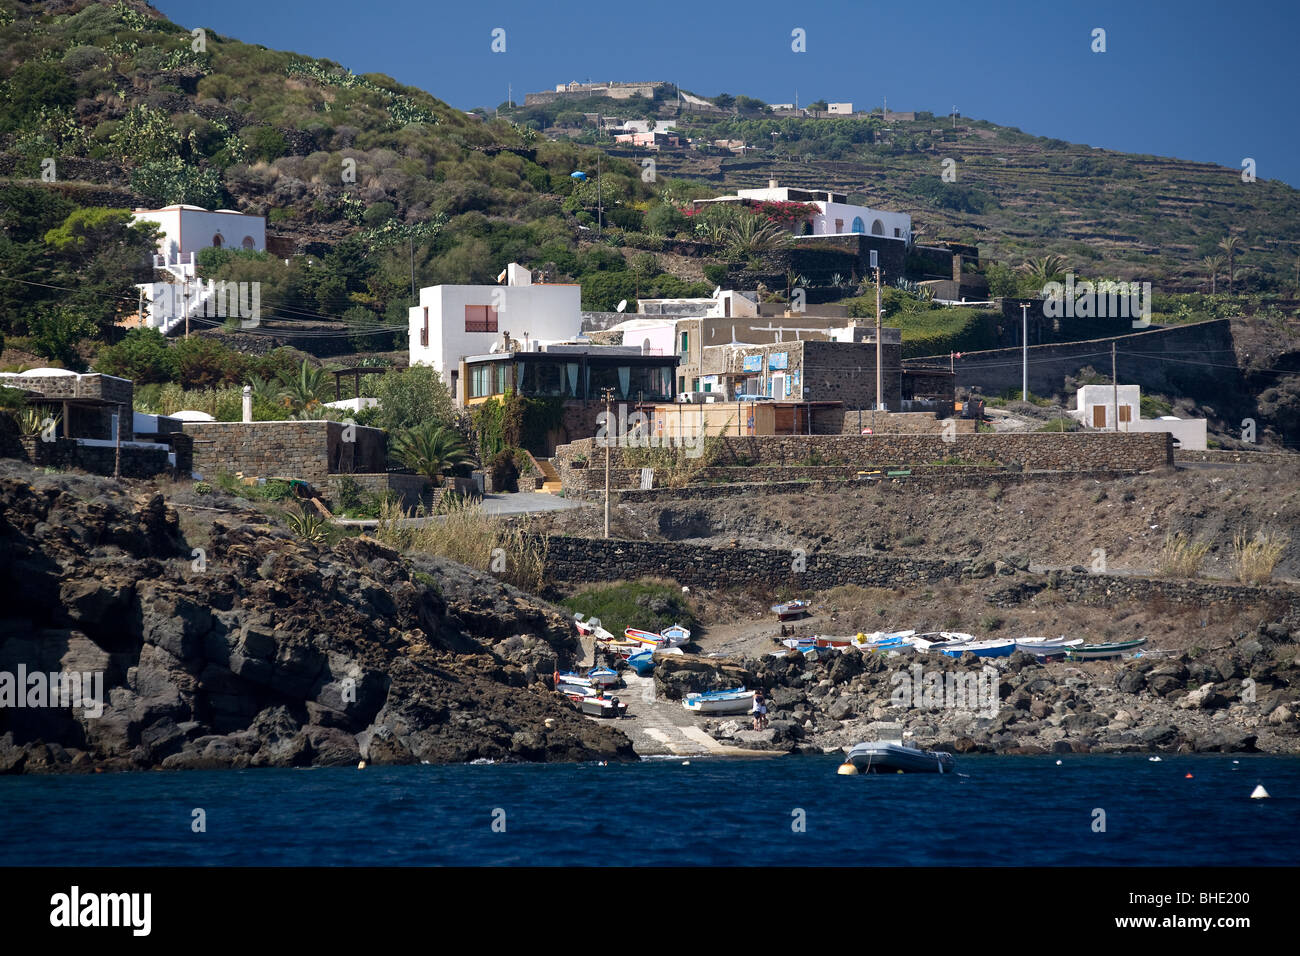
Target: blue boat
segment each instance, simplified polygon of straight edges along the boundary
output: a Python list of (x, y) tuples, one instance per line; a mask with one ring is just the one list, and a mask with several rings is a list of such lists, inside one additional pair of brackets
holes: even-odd
[(638, 676), (644, 676), (651, 672), (654, 666), (653, 653), (650, 649), (630, 655), (626, 660)]
[(750, 710), (754, 701), (754, 692), (743, 688), (687, 694), (682, 704), (686, 709), (701, 713), (742, 713)]
[(1010, 656), (1016, 650), (1016, 642), (1012, 640), (988, 640), (976, 642), (965, 642), (948, 647), (937, 648), (943, 655), (958, 658), (967, 652), (979, 657), (1003, 657)]

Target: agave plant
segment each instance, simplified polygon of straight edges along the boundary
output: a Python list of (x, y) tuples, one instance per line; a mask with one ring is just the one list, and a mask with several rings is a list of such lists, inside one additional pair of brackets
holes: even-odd
[(46, 426), (46, 421), (52, 419), (56, 430), (62, 415), (50, 415), (40, 408), (28, 407), (16, 416), (20, 433), (23, 438), (34, 438), (40, 435)]
[(470, 460), (470, 456), (462, 439), (456, 432), (434, 422), (427, 422), (401, 432), (394, 437), (391, 450), (392, 456), (407, 467), (428, 478), (436, 486), (441, 484), (443, 474), (455, 465)]
[(310, 543), (315, 544), (323, 543), (326, 538), (326, 519), (315, 512), (304, 511), (300, 505), (296, 512), (289, 512), (286, 516), (286, 520), (290, 529), (301, 538)]

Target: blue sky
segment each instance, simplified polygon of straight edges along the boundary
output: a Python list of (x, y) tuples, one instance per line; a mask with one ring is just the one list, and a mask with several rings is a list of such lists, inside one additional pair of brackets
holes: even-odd
[[(325, 0), (155, 0), (155, 7), (185, 27), (205, 26), (248, 42), (334, 60), (358, 72), (382, 72), (463, 109), (503, 103), (510, 83), (516, 97), (572, 80), (668, 80), (701, 94), (742, 93), (770, 102), (851, 101), (858, 108), (888, 102), (891, 110), (927, 109), (943, 115), (955, 105), (963, 114), (1047, 136), (1113, 149), (1218, 163), (1239, 171), (1245, 156), (1257, 161), (1257, 176), (1300, 186), (1300, 138), (1297, 134), (1295, 34), (1300, 23), (1300, 3), (1190, 0), (943, 2), (817, 2), (629, 0), (583, 4)], [(791, 30), (806, 30), (807, 53), (791, 52)], [(492, 30), (506, 29), (506, 52), (491, 52)], [(1091, 52), (1093, 29), (1106, 30), (1106, 53)]]

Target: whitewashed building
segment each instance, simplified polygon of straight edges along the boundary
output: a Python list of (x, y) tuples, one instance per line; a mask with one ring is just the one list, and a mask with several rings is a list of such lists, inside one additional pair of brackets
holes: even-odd
[(266, 249), (266, 218), (226, 209), (212, 211), (191, 205), (176, 204), (157, 209), (135, 209), (132, 214), (133, 220), (157, 223), (161, 231), (153, 263), (155, 269), (169, 274), (167, 281), (140, 284), (144, 308), (140, 324), (167, 333), (184, 322), (186, 317), (217, 311), (208, 307), (212, 289), (197, 279), (196, 254), (206, 248), (231, 248), (261, 251)]
[(1175, 416), (1163, 416), (1153, 419), (1141, 419), (1141, 404), (1140, 385), (1108, 385), (1094, 384), (1081, 386), (1076, 394), (1076, 408), (1070, 414), (1088, 428), (1126, 432), (1165, 432), (1173, 435), (1179, 448), (1193, 450), (1207, 450), (1207, 422), (1203, 419), (1181, 419)]
[(460, 361), (466, 357), (507, 350), (508, 342), (517, 342), (522, 351), (532, 351), (545, 344), (575, 341), (581, 334), (581, 287), (576, 284), (533, 284), (530, 271), (512, 262), (502, 273), (500, 285), (441, 285), (420, 289), (419, 304), (409, 310), (409, 353), (411, 366), (423, 365), (435, 368), (456, 396)]
[(825, 190), (814, 190), (780, 187), (773, 178), (766, 188), (740, 189), (735, 194), (694, 202), (697, 209), (712, 203), (736, 203), (750, 205), (761, 202), (794, 202), (814, 205), (819, 210), (798, 232), (805, 236), (864, 234), (911, 242), (911, 220), (908, 214), (875, 209), (848, 203), (846, 194)]

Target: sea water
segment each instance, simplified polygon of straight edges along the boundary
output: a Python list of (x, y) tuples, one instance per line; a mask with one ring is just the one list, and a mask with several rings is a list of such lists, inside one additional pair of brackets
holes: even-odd
[[(1066, 756), (1056, 757), (958, 757), (956, 774), (840, 776), (838, 756), (786, 756), (754, 759), (680, 758), (625, 764), (478, 765), (161, 772), (0, 778), (0, 865), (577, 865), (606, 863), (628, 865), (1296, 865), (1300, 856), (1300, 757), (1228, 756)], [(1250, 800), (1255, 785), (1263, 783), (1271, 799)]]

